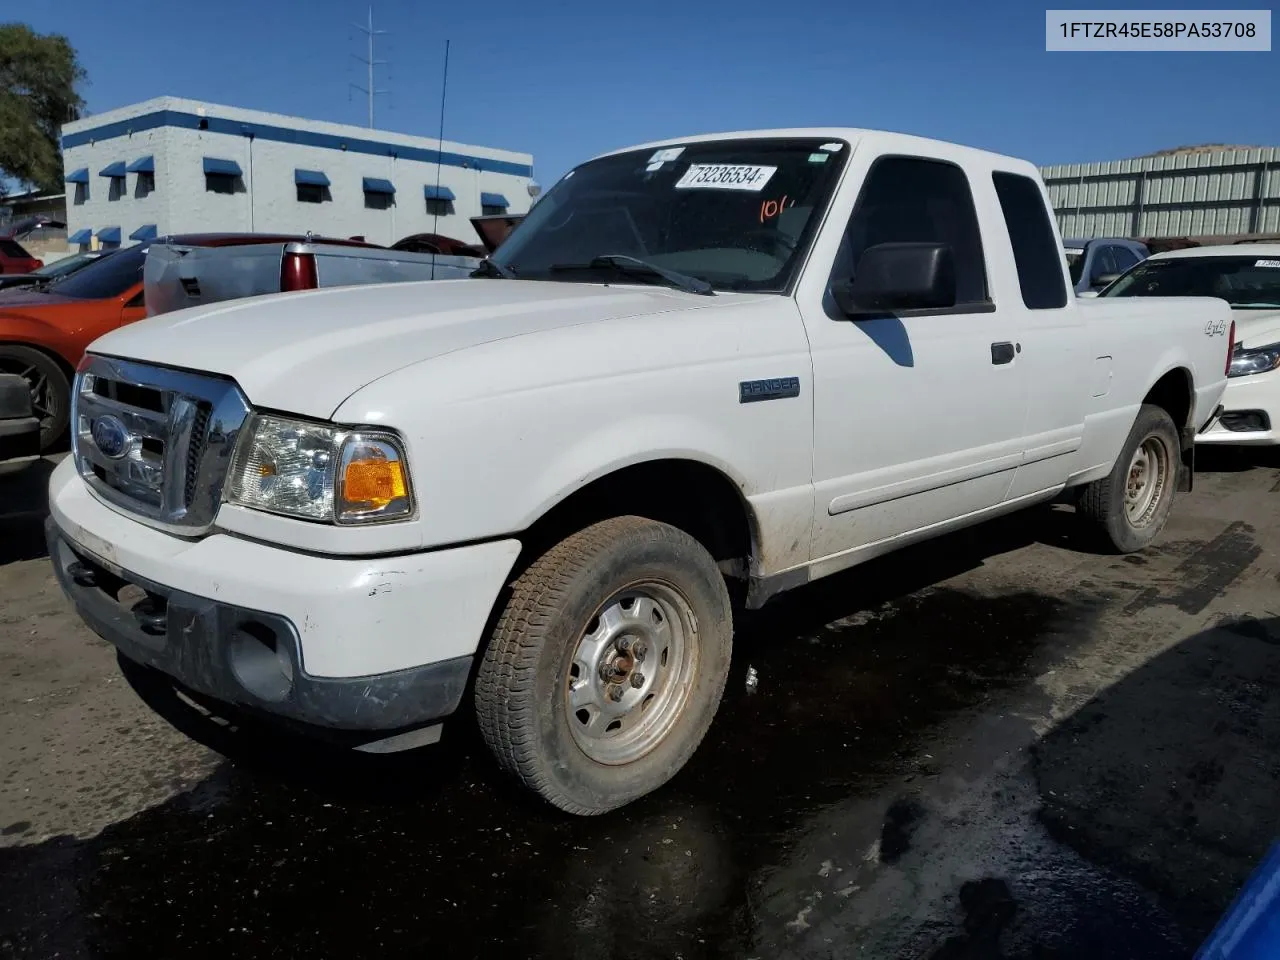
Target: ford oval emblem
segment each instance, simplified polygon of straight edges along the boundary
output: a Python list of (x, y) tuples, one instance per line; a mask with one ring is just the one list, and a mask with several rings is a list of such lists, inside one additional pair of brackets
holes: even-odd
[(125, 456), (129, 448), (130, 435), (123, 423), (115, 417), (110, 415), (105, 415), (94, 419), (91, 429), (91, 435), (95, 444), (104, 456), (113, 459), (119, 459)]

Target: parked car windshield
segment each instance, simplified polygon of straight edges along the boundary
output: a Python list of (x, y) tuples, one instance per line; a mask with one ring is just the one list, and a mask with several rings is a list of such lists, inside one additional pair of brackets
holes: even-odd
[[(845, 142), (784, 138), (725, 140), (634, 151), (593, 160), (570, 171), (533, 208), (490, 259), (520, 279), (598, 282), (619, 277), (601, 265), (598, 272), (586, 268), (596, 257), (631, 257), (662, 269), (709, 282), (714, 289), (777, 292), (787, 289), (821, 219), (849, 150)], [(628, 274), (628, 282), (639, 282), (640, 273)]]
[(1237, 309), (1280, 308), (1280, 257), (1254, 256), (1212, 256), (1146, 260), (1122, 276), (1099, 295), (1106, 297), (1141, 296), (1199, 296), (1221, 298)]
[(46, 288), (47, 292), (70, 298), (83, 299), (105, 299), (119, 296), (142, 279), (142, 272), (148, 245), (139, 244), (110, 253), (99, 260), (53, 282)]
[(68, 256), (52, 262), (33, 272), (34, 275), (47, 278), (56, 278), (64, 276), (82, 267), (95, 260), (99, 259), (104, 255), (94, 252), (87, 252)]

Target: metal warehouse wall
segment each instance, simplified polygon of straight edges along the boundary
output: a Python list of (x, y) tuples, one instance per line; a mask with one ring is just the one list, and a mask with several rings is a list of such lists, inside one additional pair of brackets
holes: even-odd
[[(338, 237), (359, 236), (386, 245), (414, 233), (437, 232), (469, 242), (479, 242), (468, 218), (482, 214), (481, 192), (503, 195), (512, 214), (528, 212), (533, 163), (531, 155), (349, 126), (161, 97), (63, 126), (64, 176), (87, 167), (88, 185), (67, 184), (68, 234), (119, 226), (122, 246), (130, 243), (130, 233), (152, 224), (160, 234), (209, 231), (306, 232)], [(208, 190), (203, 165), (205, 157), (234, 161), (243, 172), (232, 194)], [(120, 160), (128, 164), (144, 156), (154, 157), (154, 192), (145, 192), (140, 175), (131, 173), (115, 185), (100, 172)], [(294, 169), (322, 172), (331, 183), (321, 203), (299, 201)], [(366, 205), (364, 177), (391, 181), (395, 188), (394, 203), (384, 209)], [(435, 186), (439, 169), (439, 185), (455, 195), (449, 213), (434, 218), (423, 189)], [(444, 164), (433, 162), (443, 152)]]
[(1280, 232), (1280, 147), (1156, 156), (1097, 163), (1058, 165), (1041, 168), (1063, 237), (1237, 235)]

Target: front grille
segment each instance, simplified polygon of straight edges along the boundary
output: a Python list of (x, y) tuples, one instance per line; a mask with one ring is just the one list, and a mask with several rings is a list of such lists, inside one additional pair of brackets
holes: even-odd
[(250, 410), (238, 387), (230, 380), (93, 355), (77, 375), (73, 395), (73, 456), (86, 483), (103, 500), (159, 528), (189, 537), (207, 532), (215, 518), (236, 438)]
[(204, 451), (212, 405), (202, 400), (197, 405), (191, 432), (191, 439), (187, 450), (183, 499), (184, 506), (189, 508), (196, 493), (200, 461)]

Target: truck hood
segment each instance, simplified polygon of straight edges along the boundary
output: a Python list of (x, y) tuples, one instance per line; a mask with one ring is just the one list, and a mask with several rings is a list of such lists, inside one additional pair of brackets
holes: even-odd
[(696, 309), (742, 299), (743, 295), (721, 294), (713, 298), (663, 288), (534, 281), (469, 279), (368, 285), (271, 295), (181, 310), (137, 322), (108, 333), (89, 346), (90, 352), (227, 376), (236, 381), (254, 405), (328, 419), (347, 397), (372, 381), (415, 363), (481, 344), (557, 328), (647, 314)]
[(1247, 348), (1255, 348), (1280, 342), (1280, 310), (1232, 310), (1232, 318), (1236, 324), (1236, 340)]

